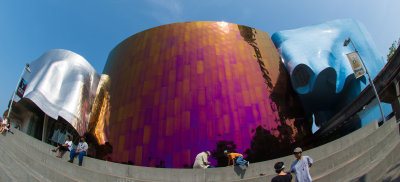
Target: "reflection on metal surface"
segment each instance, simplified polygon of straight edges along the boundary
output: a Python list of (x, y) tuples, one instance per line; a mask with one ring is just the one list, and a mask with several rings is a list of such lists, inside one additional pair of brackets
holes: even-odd
[(103, 74), (100, 79), (100, 80), (96, 97), (93, 104), (91, 116), (89, 126), (89, 133), (95, 134), (94, 135), (97, 143), (103, 144), (108, 141), (107, 140), (106, 133), (104, 132), (106, 127), (104, 126), (109, 127), (110, 108), (110, 104), (109, 102), (110, 98), (109, 91), (110, 84), (110, 80), (108, 75)]
[(99, 76), (94, 69), (84, 58), (77, 54), (67, 50), (56, 49), (48, 51), (35, 61), (31, 63), (31, 74), (25, 76), (25, 78), (29, 83), (24, 95), (24, 97), (29, 99), (33, 102), (45, 113), (52, 118), (56, 119), (60, 116), (70, 123), (81, 135), (87, 131), (87, 126), (91, 109), (91, 105), (94, 99), (97, 86), (99, 80)]
[(290, 84), (288, 74), (268, 34), (252, 28), (224, 22), (187, 22), (166, 25), (150, 29), (134, 35), (121, 43), (111, 52), (104, 70), (109, 86), (100, 86), (93, 110), (90, 126), (91, 135), (99, 142), (96, 154), (105, 148), (109, 150), (97, 157), (114, 161), (146, 166), (183, 168), (190, 167), (198, 153), (205, 150), (212, 150), (213, 160), (218, 162), (218, 166), (225, 165), (221, 150), (230, 149), (245, 153), (250, 161), (259, 161), (285, 154), (291, 151), (290, 144), (304, 138), (311, 131), (298, 99)]
[(108, 136), (110, 132), (105, 129), (110, 128), (110, 92), (109, 94), (110, 86), (110, 80), (109, 75), (103, 74), (100, 79), (95, 99), (93, 105), (90, 119), (88, 132), (86, 136), (88, 141), (91, 145), (90, 150), (89, 148), (88, 154), (97, 158), (105, 160), (109, 160), (109, 154), (113, 152), (113, 148), (108, 141)]
[(224, 32), (224, 33), (228, 33), (229, 31), (229, 26), (227, 25), (230, 25), (226, 22), (222, 21), (216, 23), (219, 25), (220, 30)]

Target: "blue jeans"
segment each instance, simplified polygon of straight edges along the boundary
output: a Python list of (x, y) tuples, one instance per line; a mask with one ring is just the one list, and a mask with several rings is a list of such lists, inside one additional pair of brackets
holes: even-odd
[[(78, 156), (79, 160), (79, 165), (81, 165), (82, 164), (83, 156), (86, 156), (86, 152), (79, 152), (79, 158)], [(75, 156), (76, 156), (76, 151), (74, 148), (72, 151), (71, 149), (70, 156), (70, 160), (73, 161)]]
[(243, 158), (243, 156), (240, 156), (236, 158), (236, 165), (240, 165), (245, 166), (247, 162), (247, 160), (246, 162)]

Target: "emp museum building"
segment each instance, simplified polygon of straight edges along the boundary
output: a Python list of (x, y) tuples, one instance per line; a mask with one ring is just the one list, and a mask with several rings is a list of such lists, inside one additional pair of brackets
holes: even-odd
[[(376, 76), (386, 63), (363, 25), (356, 20), (342, 19), (291, 30), (276, 32), (270, 37), (266, 32), (250, 27), (224, 22), (188, 22), (169, 24), (149, 29), (133, 35), (120, 43), (109, 54), (107, 62), (101, 75), (81, 56), (71, 51), (58, 49), (48, 51), (30, 64), (31, 73), (26, 73), (23, 77), (27, 84), (23, 97), (13, 104), (10, 120), (13, 126), (28, 134), (45, 142), (54, 144), (64, 142), (66, 135), (72, 135), (76, 145), (80, 134), (86, 136), (89, 146), (88, 156), (109, 161), (141, 166), (173, 168), (191, 168), (197, 154), (207, 150), (211, 151), (213, 164), (224, 167), (228, 161), (223, 155), (224, 149), (241, 153), (252, 163), (289, 155), (296, 145), (311, 149), (317, 139), (314, 132), (326, 123), (361, 93), (369, 83), (366, 75), (356, 78), (345, 54), (355, 51), (351, 46), (343, 47), (343, 41), (350, 37), (366, 62), (366, 66), (372, 77)], [(337, 137), (366, 125), (380, 116), (376, 101), (372, 102), (356, 114), (351, 123)], [(392, 112), (391, 105), (382, 103), (385, 116)]]

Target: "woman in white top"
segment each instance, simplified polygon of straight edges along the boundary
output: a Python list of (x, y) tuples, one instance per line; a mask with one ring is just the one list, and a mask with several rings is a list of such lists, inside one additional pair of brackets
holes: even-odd
[(56, 148), (51, 151), (56, 152), (57, 152), (58, 149), (59, 151), (58, 156), (56, 157), (61, 158), (62, 151), (71, 151), (72, 147), (72, 139), (70, 135), (67, 135), (65, 143), (61, 145), (59, 143), (58, 146)]
[(0, 134), (4, 133), (3, 132), (8, 130), (9, 124), (8, 125), (7, 121), (5, 117), (4, 122), (0, 116), (0, 122), (1, 120), (0, 125)]

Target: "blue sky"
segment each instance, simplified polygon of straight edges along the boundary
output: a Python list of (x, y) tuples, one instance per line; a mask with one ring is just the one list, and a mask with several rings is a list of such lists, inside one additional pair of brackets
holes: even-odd
[(0, 114), (7, 109), (7, 105), (15, 88), (22, 70), (26, 62), (32, 62), (49, 49), (68, 49), (81, 55), (101, 74), (109, 53), (113, 47), (123, 40), (130, 36), (146, 29), (165, 24), (187, 21), (225, 21), (249, 26), (266, 32), (271, 35), (278, 31), (297, 28), (336, 19), (349, 18), (357, 19), (364, 24), (370, 33), (382, 55), (386, 55), (392, 42), (400, 37), (400, 22), (398, 18), (400, 1), (396, 0), (343, 0), (327, 1), (305, 0), (169, 0), (42, 0), (0, 0)]

